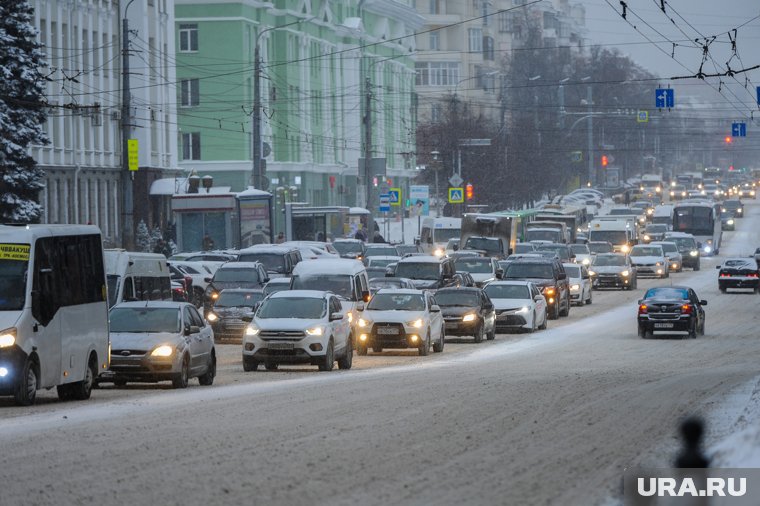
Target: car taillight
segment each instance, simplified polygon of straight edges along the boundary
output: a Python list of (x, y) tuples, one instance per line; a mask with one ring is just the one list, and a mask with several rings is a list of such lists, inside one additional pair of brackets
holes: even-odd
[(727, 277), (731, 277), (731, 275), (727, 273), (720, 273), (719, 277), (723, 278)]
[(693, 312), (693, 306), (689, 304), (685, 304), (681, 306), (681, 314), (692, 314)]
[(647, 305), (643, 304), (642, 303), (639, 307), (638, 314), (640, 315), (649, 313), (648, 312), (648, 310)]
[(748, 276), (746, 277), (753, 278), (757, 278), (759, 277), (757, 273), (750, 273), (746, 275)]

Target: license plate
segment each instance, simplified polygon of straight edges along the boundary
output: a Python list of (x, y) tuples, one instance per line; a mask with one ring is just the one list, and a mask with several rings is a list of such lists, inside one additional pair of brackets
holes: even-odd
[(379, 327), (376, 332), (380, 335), (398, 335), (399, 332), (397, 327)]
[(675, 324), (671, 323), (655, 323), (654, 326), (654, 328), (673, 328)]
[(268, 348), (272, 350), (293, 350), (294, 348), (294, 344), (292, 343), (268, 343)]
[(445, 324), (445, 328), (448, 329), (454, 329), (458, 328), (458, 323), (454, 322), (448, 322)]

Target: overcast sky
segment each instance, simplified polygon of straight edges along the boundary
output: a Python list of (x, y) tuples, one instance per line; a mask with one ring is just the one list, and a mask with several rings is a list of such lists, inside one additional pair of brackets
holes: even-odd
[[(698, 71), (702, 58), (702, 50), (693, 43), (695, 38), (718, 36), (708, 49), (718, 68), (710, 59), (702, 68), (706, 74), (726, 71), (726, 62), (732, 57), (731, 43), (727, 33), (737, 27), (737, 55), (730, 62), (731, 69), (736, 70), (760, 64), (760, 0), (670, 0), (665, 3), (667, 16), (659, 8), (660, 0), (628, 0), (627, 22), (621, 18), (622, 7), (619, 0), (578, 0), (585, 8), (589, 42), (615, 46), (655, 75), (664, 77), (692, 75)], [(760, 69), (737, 76), (735, 80), (729, 77), (707, 79), (713, 90), (705, 83), (663, 80), (663, 85), (670, 83), (676, 87), (677, 98), (686, 94), (697, 94), (711, 104), (723, 102), (723, 107), (739, 115), (735, 105), (748, 116), (750, 110), (754, 109), (756, 119), (760, 117), (756, 102), (755, 86), (760, 86)], [(724, 83), (722, 97), (717, 91), (721, 79)], [(749, 77), (748, 90), (744, 88), (745, 76)], [(673, 41), (677, 44), (673, 58)]]

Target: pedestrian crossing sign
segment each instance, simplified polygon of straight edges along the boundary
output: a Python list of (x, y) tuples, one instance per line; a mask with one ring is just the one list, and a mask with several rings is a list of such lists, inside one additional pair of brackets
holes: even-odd
[(449, 203), (464, 203), (464, 192), (462, 187), (458, 187), (456, 188), (448, 188), (448, 199)]

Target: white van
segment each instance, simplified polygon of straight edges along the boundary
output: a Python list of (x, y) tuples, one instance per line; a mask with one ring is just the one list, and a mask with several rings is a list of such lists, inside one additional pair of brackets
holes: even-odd
[(433, 254), (439, 257), (444, 255), (448, 241), (453, 238), (460, 238), (462, 226), (462, 218), (440, 217), (438, 218), (428, 217), (423, 219), (420, 235), (420, 243), (424, 253)]
[(672, 230), (673, 222), (673, 212), (674, 206), (672, 205), (663, 204), (655, 207), (652, 218), (652, 223), (661, 224), (667, 225), (669, 230)]
[(329, 291), (338, 295), (341, 300), (343, 312), (352, 324), (352, 330), (358, 319), (357, 304), (368, 302), (370, 295), (368, 277), (363, 263), (357, 260), (347, 259), (325, 259), (321, 260), (305, 260), (298, 263), (293, 270), (291, 281), (291, 289), (298, 290), (314, 290)]
[(29, 405), (35, 402), (37, 389), (57, 387), (60, 400), (89, 398), (93, 383), (99, 374), (107, 370), (109, 362), (108, 310), (101, 233), (96, 226), (56, 225), (29, 225), (25, 226), (0, 226), (0, 395), (13, 395), (18, 404)]
[(172, 300), (171, 275), (166, 258), (163, 254), (131, 252), (121, 249), (108, 249), (104, 251), (106, 276), (108, 287), (108, 294), (109, 308), (124, 301), (149, 300)]

